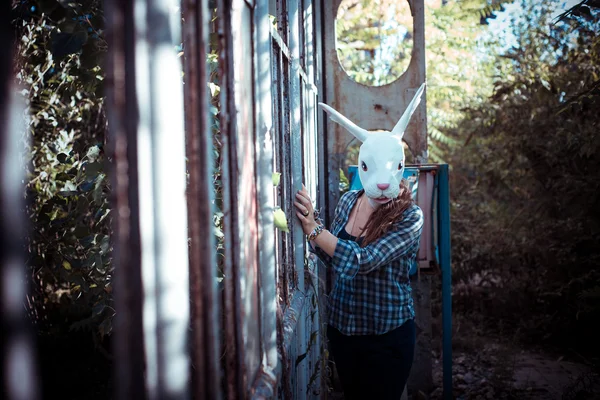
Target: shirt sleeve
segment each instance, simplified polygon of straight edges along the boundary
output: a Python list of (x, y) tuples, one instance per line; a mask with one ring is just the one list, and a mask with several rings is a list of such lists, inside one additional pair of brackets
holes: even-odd
[(414, 204), (406, 213), (403, 219), (397, 223), (395, 228), (374, 242), (364, 247), (353, 241), (339, 239), (332, 259), (333, 267), (341, 278), (352, 279), (358, 274), (366, 274), (406, 254), (410, 251), (417, 248), (423, 226), (423, 214), (421, 209)]
[(315, 254), (326, 266), (327, 267), (331, 267), (332, 257), (330, 256), (319, 247), (317, 246), (313, 247), (313, 245), (309, 240), (308, 245), (308, 251), (311, 253)]
[[(309, 240), (308, 245), (308, 251), (314, 254), (328, 267), (332, 267), (332, 257), (330, 256), (318, 246), (314, 246)], [(329, 230), (331, 232), (335, 231), (336, 227), (336, 222), (338, 219), (340, 212), (346, 207), (349, 200), (349, 192), (345, 192), (341, 197), (334, 211), (334, 219)]]

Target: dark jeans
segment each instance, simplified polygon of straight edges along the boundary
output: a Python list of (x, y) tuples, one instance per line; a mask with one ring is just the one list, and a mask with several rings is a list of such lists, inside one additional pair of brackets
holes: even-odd
[(367, 400), (371, 399), (384, 400), (399, 400), (409, 375), (413, 360), (416, 336), (414, 320), (409, 320), (399, 327), (382, 335), (347, 336), (331, 326), (327, 327), (327, 335), (329, 342), (329, 348), (335, 362), (346, 400)]

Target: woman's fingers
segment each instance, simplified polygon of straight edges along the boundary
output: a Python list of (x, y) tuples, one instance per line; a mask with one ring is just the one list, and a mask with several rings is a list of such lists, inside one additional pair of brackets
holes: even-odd
[(305, 219), (307, 218), (300, 212), (296, 212), (296, 214), (298, 218), (303, 224), (309, 222)]
[(304, 215), (306, 216), (307, 215), (310, 213), (310, 210), (303, 204), (299, 202), (295, 201), (294, 204), (299, 211)]
[(303, 203), (305, 200), (308, 204), (312, 204), (312, 201), (309, 194), (307, 192), (303, 191), (298, 191), (297, 194), (297, 196), (301, 196), (303, 200)]
[(305, 218), (308, 223), (309, 219), (305, 217), (314, 214), (313, 208), (312, 201), (303, 183), (301, 191), (300, 189), (296, 194), (296, 200), (298, 201), (294, 202), (296, 207)]
[(310, 204), (310, 200), (305, 197), (301, 192), (298, 192), (296, 195), (296, 199), (302, 204), (305, 206), (307, 206)]

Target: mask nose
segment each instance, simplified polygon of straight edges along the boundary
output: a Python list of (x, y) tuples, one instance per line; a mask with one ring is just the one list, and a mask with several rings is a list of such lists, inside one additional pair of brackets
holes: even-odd
[(380, 190), (384, 190), (388, 188), (389, 186), (389, 184), (382, 184), (378, 183), (377, 186)]

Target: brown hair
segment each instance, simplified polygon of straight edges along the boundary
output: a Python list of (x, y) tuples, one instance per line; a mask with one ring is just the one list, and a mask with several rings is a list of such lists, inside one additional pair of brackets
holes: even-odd
[(361, 243), (361, 247), (368, 245), (387, 233), (393, 228), (394, 224), (400, 220), (403, 213), (414, 203), (411, 192), (404, 179), (400, 184), (400, 192), (398, 197), (376, 209), (371, 216), (365, 226), (363, 232), (366, 232)]

